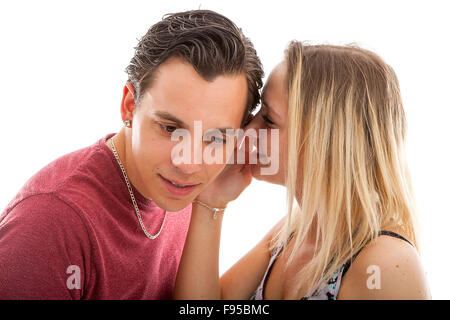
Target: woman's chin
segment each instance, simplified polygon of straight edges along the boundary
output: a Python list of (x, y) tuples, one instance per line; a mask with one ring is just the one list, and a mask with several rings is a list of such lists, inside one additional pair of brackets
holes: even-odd
[(251, 173), (253, 177), (254, 178), (259, 180), (259, 166), (255, 164), (251, 164), (250, 167)]
[(251, 170), (251, 173), (254, 179), (267, 182), (273, 184), (283, 185), (285, 184), (281, 181), (281, 177), (280, 174), (261, 174), (262, 170), (263, 172), (265, 171), (261, 169), (265, 167), (258, 164), (256, 164), (250, 166)]
[(270, 182), (269, 176), (265, 175), (261, 175), (261, 166), (257, 164), (249, 166), (251, 167), (251, 172), (254, 179), (262, 181)]

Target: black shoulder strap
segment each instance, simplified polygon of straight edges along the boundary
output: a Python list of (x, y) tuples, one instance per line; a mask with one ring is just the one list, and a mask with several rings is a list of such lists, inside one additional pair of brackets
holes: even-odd
[[(379, 231), (378, 236), (383, 235), (391, 236), (405, 241), (407, 242), (414, 247), (414, 245), (408, 240), (402, 236), (394, 232), (384, 230), (380, 230), (382, 231)], [(354, 254), (352, 258), (344, 264), (344, 267), (342, 272), (342, 276), (346, 273), (350, 266), (352, 262), (357, 256), (363, 248), (362, 248), (355, 254)]]
[(414, 245), (408, 240), (402, 236), (394, 232), (382, 230), (378, 234), (378, 236), (382, 235), (386, 235), (401, 239), (407, 242), (414, 247)]

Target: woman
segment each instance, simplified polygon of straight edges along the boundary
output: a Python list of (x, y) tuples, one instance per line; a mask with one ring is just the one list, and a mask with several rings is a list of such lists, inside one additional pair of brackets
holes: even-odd
[[(280, 169), (276, 175), (260, 175), (262, 165), (246, 166), (231, 166), (205, 191), (200, 194), (193, 206), (204, 206), (204, 210), (194, 210), (175, 286), (175, 298), (188, 299), (429, 299), (430, 294), (418, 254), (414, 210), (414, 201), (404, 154), (406, 125), (397, 79), (393, 70), (372, 52), (352, 46), (303, 45), (299, 42), (293, 42), (287, 47), (285, 60), (273, 70), (264, 89), (262, 107), (249, 126), (279, 130)], [(285, 185), (287, 189), (288, 213), (258, 244), (219, 279), (218, 270), (218, 257), (222, 214), (215, 219), (207, 214), (206, 206), (224, 208), (229, 201), (237, 197), (251, 181), (250, 173), (255, 178), (273, 183)]]

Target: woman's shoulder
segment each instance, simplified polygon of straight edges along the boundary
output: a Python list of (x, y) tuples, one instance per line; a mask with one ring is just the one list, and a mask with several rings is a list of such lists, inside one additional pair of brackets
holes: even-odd
[(361, 251), (352, 263), (342, 280), (338, 298), (341, 299), (429, 299), (431, 297), (427, 283), (425, 273), (416, 248), (402, 238), (392, 236), (392, 234), (383, 234), (368, 243)]

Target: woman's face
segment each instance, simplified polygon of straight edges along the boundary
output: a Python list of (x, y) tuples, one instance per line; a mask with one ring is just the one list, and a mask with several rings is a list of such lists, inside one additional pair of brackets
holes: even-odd
[[(267, 155), (264, 155), (264, 148), (258, 148), (258, 164), (251, 165), (252, 173), (254, 178), (276, 184), (285, 185), (286, 181), (287, 153), (287, 115), (288, 111), (287, 66), (286, 62), (282, 61), (272, 71), (263, 89), (261, 109), (245, 129), (254, 128), (258, 133), (258, 146), (261, 141), (261, 129), (267, 129)], [(273, 161), (278, 161), (278, 169), (275, 173), (265, 174), (262, 169), (266, 167), (271, 167), (272, 163), (265, 165), (261, 164), (259, 159), (266, 156)], [(278, 132), (278, 139), (274, 140), (270, 138), (276, 129)], [(278, 143), (278, 148), (273, 144)]]

